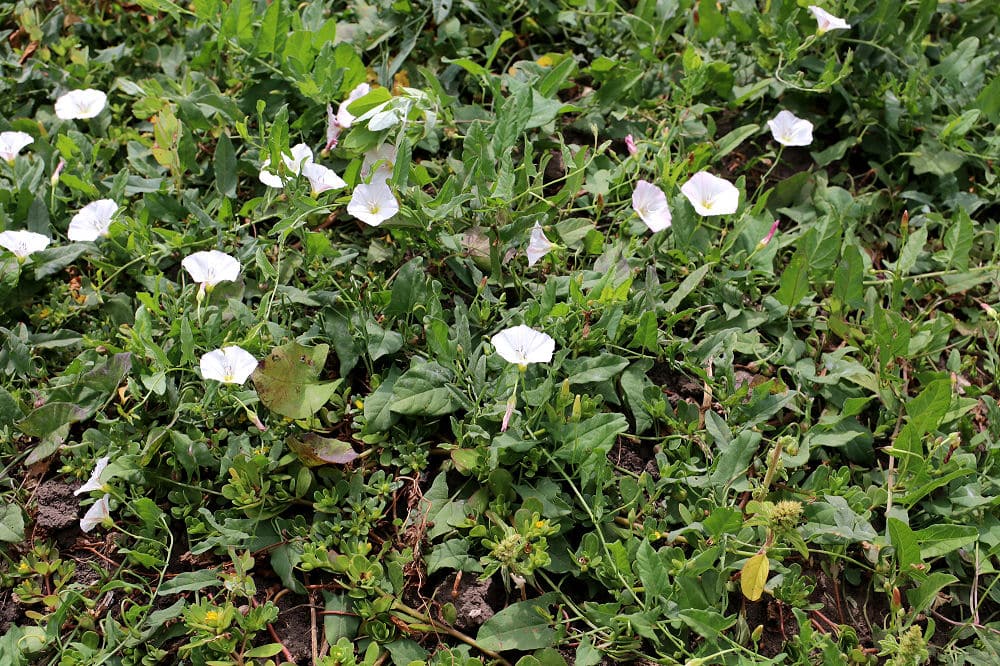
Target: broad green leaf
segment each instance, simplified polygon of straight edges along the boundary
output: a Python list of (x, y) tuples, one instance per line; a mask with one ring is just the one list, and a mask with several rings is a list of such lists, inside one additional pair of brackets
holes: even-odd
[(437, 416), (454, 412), (462, 405), (451, 385), (453, 374), (433, 361), (416, 365), (405, 372), (393, 385), (393, 402), (390, 407), (391, 411), (399, 414)]
[(25, 538), (24, 527), (24, 519), (23, 514), (18, 504), (14, 503), (5, 503), (0, 505), (0, 542), (17, 543), (23, 542)]
[(681, 282), (667, 301), (664, 307), (667, 311), (672, 313), (677, 310), (683, 300), (697, 288), (714, 265), (710, 264), (704, 264), (693, 271)]
[(220, 587), (222, 582), (219, 576), (219, 571), (215, 569), (202, 569), (194, 571), (181, 572), (166, 581), (156, 589), (157, 596), (162, 596), (200, 590), (210, 587)]
[(748, 138), (759, 131), (760, 126), (756, 124), (747, 124), (732, 130), (716, 142), (714, 159), (718, 160), (733, 151)]
[(238, 180), (236, 156), (232, 142), (227, 134), (223, 133), (217, 143), (214, 158), (215, 186), (221, 195), (231, 198), (235, 198)]
[(910, 605), (909, 612), (915, 615), (923, 612), (932, 604), (942, 589), (957, 582), (958, 578), (953, 575), (941, 572), (936, 572), (929, 575), (915, 588), (906, 591), (906, 595)]
[(280, 415), (294, 419), (308, 418), (321, 409), (340, 385), (340, 381), (321, 383), (317, 381), (323, 369), (330, 347), (324, 344), (309, 348), (294, 341), (273, 349), (253, 373), (252, 378), (262, 404), (270, 410)]
[(571, 385), (602, 382), (612, 379), (628, 366), (629, 361), (616, 355), (603, 353), (598, 356), (567, 360), (563, 366)]
[(919, 394), (907, 403), (906, 407), (907, 417), (915, 429), (921, 434), (935, 430), (951, 406), (952, 387), (950, 379), (941, 379), (932, 382)]
[(964, 271), (969, 269), (970, 255), (973, 245), (974, 236), (972, 220), (964, 209), (959, 209), (954, 220), (943, 238), (945, 249), (944, 258), (948, 267)]
[(740, 578), (741, 590), (745, 597), (751, 601), (756, 601), (760, 599), (763, 594), (769, 573), (770, 565), (769, 560), (766, 553), (758, 553), (747, 560), (742, 569)]
[(893, 547), (895, 551), (897, 565), (902, 575), (909, 575), (912, 566), (922, 563), (921, 550), (913, 531), (902, 521), (896, 518), (890, 517), (887, 521), (887, 530)]
[(69, 424), (82, 421), (90, 417), (91, 413), (73, 403), (61, 402), (49, 402), (34, 410), (17, 424), (22, 432), (32, 437), (44, 438)]
[(898, 260), (895, 264), (894, 270), (900, 275), (907, 275), (912, 271), (916, 264), (919, 257), (927, 243), (928, 232), (926, 227), (920, 227), (912, 232), (907, 240), (900, 253)]
[(32, 255), (32, 261), (31, 265), (34, 269), (34, 276), (37, 281), (61, 271), (92, 249), (85, 243), (72, 243), (48, 248)]
[(914, 533), (915, 538), (919, 544), (921, 552), (925, 558), (939, 557), (960, 548), (970, 546), (979, 538), (979, 529), (972, 525), (932, 525)]
[(399, 369), (393, 367), (374, 392), (364, 399), (363, 406), (365, 420), (364, 433), (370, 433), (381, 432), (389, 429), (398, 418), (392, 411), (391, 407), (394, 400), (393, 389), (396, 381), (400, 375)]
[(664, 595), (671, 589), (671, 583), (668, 576), (664, 572), (666, 564), (648, 541), (644, 538), (636, 552), (634, 568), (644, 588), (644, 594), (646, 598), (652, 600), (659, 596)]
[(679, 612), (679, 618), (701, 637), (710, 639), (714, 638), (737, 622), (738, 617), (734, 614), (727, 617), (717, 611), (709, 609), (685, 608)]
[(483, 571), (479, 558), (468, 555), (469, 543), (467, 539), (458, 538), (448, 540), (433, 547), (427, 556), (426, 561), (428, 576), (442, 569), (452, 569), (465, 572), (478, 573)]
[(290, 436), (286, 441), (289, 447), (305, 465), (312, 467), (327, 464), (345, 465), (353, 461), (359, 456), (350, 443), (337, 439), (323, 437), (315, 433), (306, 433), (308, 434)]
[(555, 644), (556, 632), (545, 617), (548, 605), (554, 597), (553, 592), (536, 599), (515, 603), (503, 609), (481, 626), (477, 635), (477, 642), (481, 647), (499, 652), (511, 650), (531, 650), (550, 646)]
[(779, 283), (779, 288), (775, 296), (780, 303), (790, 308), (794, 307), (809, 293), (808, 262), (804, 252), (799, 249), (794, 255), (782, 274)]

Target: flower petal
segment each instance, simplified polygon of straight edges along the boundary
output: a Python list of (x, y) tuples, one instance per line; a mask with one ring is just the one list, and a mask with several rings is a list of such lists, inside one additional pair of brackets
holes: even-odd
[(371, 226), (378, 226), (395, 215), (399, 210), (398, 202), (393, 195), (391, 190), (385, 182), (369, 184), (361, 184), (355, 187), (351, 200), (347, 207), (347, 211), (353, 216)]
[(699, 215), (711, 216), (735, 213), (739, 204), (739, 190), (726, 180), (711, 174), (704, 170), (693, 175), (681, 188), (682, 193), (686, 196)]
[(101, 524), (110, 517), (110, 494), (106, 494), (91, 506), (80, 521), (81, 530), (85, 532), (89, 532), (95, 527)]
[(25, 230), (18, 230), (14, 231), (5, 231), (0, 234), (0, 246), (11, 252), (20, 259), (24, 259), (33, 253), (44, 249), (51, 243), (50, 239), (42, 234), (37, 233)]
[(104, 92), (95, 89), (71, 90), (60, 97), (56, 100), (54, 107), (57, 117), (64, 120), (81, 119), (87, 119), (95, 117), (102, 111), (106, 104), (107, 96)]
[(526, 251), (529, 267), (534, 265), (543, 257), (550, 252), (553, 246), (551, 242), (548, 240), (540, 223), (536, 222), (530, 233), (529, 242)]
[(79, 495), (94, 490), (100, 490), (102, 487), (100, 480), (101, 475), (108, 465), (110, 461), (110, 456), (105, 456), (96, 460), (94, 469), (88, 480), (72, 494)]

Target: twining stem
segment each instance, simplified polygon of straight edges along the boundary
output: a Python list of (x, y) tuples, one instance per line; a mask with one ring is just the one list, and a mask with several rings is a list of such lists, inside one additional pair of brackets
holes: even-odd
[(394, 600), (391, 609), (409, 616), (413, 619), (432, 627), (437, 631), (445, 633), (496, 660), (505, 666), (511, 666), (510, 662), (506, 660), (498, 653), (482, 646), (469, 636), (453, 628), (439, 622), (415, 609), (412, 608), (397, 600)]

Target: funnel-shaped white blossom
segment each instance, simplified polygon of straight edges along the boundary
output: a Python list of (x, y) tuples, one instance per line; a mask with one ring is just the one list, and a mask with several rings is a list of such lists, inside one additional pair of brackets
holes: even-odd
[(54, 106), (57, 117), (64, 120), (81, 119), (88, 119), (97, 116), (106, 105), (107, 97), (104, 92), (94, 89), (71, 90), (57, 99)]
[(397, 151), (395, 145), (388, 143), (384, 143), (377, 148), (369, 150), (365, 154), (360, 173), (363, 180), (372, 183), (385, 182), (392, 176), (397, 156)]
[(0, 133), (0, 158), (12, 163), (15, 158), (24, 147), (31, 144), (34, 140), (32, 136), (24, 132), (18, 131), (6, 131)]
[(200, 283), (203, 289), (210, 289), (220, 282), (227, 281), (236, 281), (240, 273), (241, 265), (238, 259), (218, 250), (196, 252), (183, 259), (181, 265), (190, 275), (194, 281)]
[(785, 146), (806, 146), (812, 143), (813, 137), (813, 125), (810, 121), (796, 117), (793, 113), (787, 110), (783, 110), (768, 122), (773, 138), (779, 143)]
[(529, 242), (526, 251), (528, 259), (528, 265), (532, 266), (552, 250), (553, 244), (548, 240), (540, 223), (536, 222), (530, 233)]
[(215, 380), (223, 383), (240, 385), (246, 382), (259, 363), (250, 353), (238, 346), (228, 346), (207, 353), (200, 358), (200, 367), (203, 378)]
[[(298, 176), (302, 171), (304, 165), (309, 164), (313, 162), (313, 154), (308, 145), (301, 143), (292, 147), (290, 150), (291, 155), (282, 153), (282, 159), (287, 170), (290, 176)], [(259, 173), (259, 178), (261, 182), (270, 187), (277, 188), (282, 188), (285, 184), (280, 176), (267, 170), (270, 165), (270, 159), (268, 158), (262, 163), (262, 167)]]
[(100, 490), (103, 486), (100, 480), (102, 474), (110, 462), (110, 456), (105, 456), (98, 459), (95, 463), (94, 469), (90, 477), (81, 487), (74, 491), (74, 495), (78, 495), (95, 490)]
[(351, 199), (347, 207), (347, 212), (370, 226), (378, 226), (395, 215), (399, 210), (399, 205), (388, 185), (384, 182), (369, 184), (361, 184), (356, 186)]
[(73, 217), (68, 228), (67, 237), (72, 241), (94, 241), (107, 234), (113, 218), (118, 209), (118, 205), (111, 199), (103, 199), (88, 204)]
[(89, 532), (95, 527), (104, 523), (110, 519), (110, 494), (106, 494), (91, 506), (80, 521), (80, 527), (82, 531)]
[(632, 207), (639, 217), (653, 233), (669, 228), (672, 222), (672, 217), (665, 194), (659, 187), (644, 180), (639, 180), (635, 187), (632, 198)]
[(310, 183), (313, 195), (317, 195), (323, 192), (330, 190), (341, 189), (347, 186), (346, 182), (331, 169), (316, 163), (309, 163), (302, 166), (302, 175), (306, 177)]
[(807, 8), (813, 15), (817, 22), (817, 32), (820, 34), (833, 30), (849, 29), (851, 26), (845, 20), (835, 16), (815, 5), (812, 5)]
[(548, 335), (524, 325), (518, 325), (499, 332), (491, 338), (491, 343), (502, 358), (509, 362), (523, 367), (531, 363), (546, 363), (551, 362), (555, 347), (555, 340)]
[(736, 187), (724, 179), (713, 175), (703, 170), (695, 174), (681, 187), (681, 191), (691, 203), (700, 216), (711, 216), (735, 213), (739, 203), (739, 192)]
[(51, 240), (42, 234), (25, 230), (18, 230), (14, 231), (5, 231), (0, 234), (0, 246), (6, 249), (12, 253), (19, 259), (25, 259), (32, 253), (43, 250), (50, 244)]

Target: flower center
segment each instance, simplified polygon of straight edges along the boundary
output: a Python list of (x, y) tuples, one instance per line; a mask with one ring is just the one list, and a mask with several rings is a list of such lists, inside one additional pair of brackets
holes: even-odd
[(378, 214), (380, 210), (380, 206), (378, 202), (371, 201), (368, 205), (369, 212), (374, 215)]

